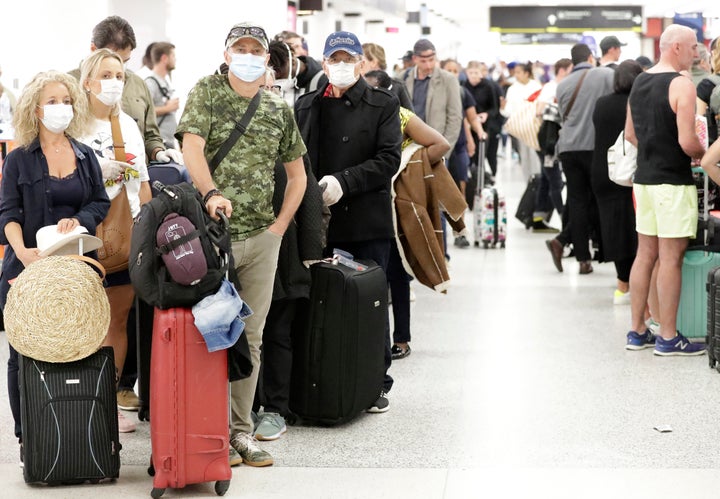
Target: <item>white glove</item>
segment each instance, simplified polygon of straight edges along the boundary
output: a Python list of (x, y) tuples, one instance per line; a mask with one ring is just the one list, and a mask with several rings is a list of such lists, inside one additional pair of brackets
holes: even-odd
[(343, 194), (342, 188), (337, 178), (331, 175), (327, 175), (322, 177), (318, 183), (323, 189), (322, 195), (324, 203), (328, 206), (330, 206), (338, 202), (341, 198)]
[(313, 265), (317, 263), (323, 262), (323, 260), (304, 260), (303, 263), (304, 266), (309, 269), (311, 265)]
[(170, 148), (162, 151), (158, 151), (155, 157), (156, 161), (160, 162), (165, 163), (172, 161), (179, 164), (184, 165), (184, 160), (181, 152), (175, 149)]
[(111, 180), (115, 180), (124, 172), (126, 168), (131, 167), (131, 165), (125, 162), (122, 162), (106, 158), (98, 158), (98, 159), (102, 172), (103, 181)]

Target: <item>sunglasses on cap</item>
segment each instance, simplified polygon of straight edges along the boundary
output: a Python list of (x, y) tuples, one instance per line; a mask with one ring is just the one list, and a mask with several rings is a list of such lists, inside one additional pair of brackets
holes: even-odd
[(249, 36), (256, 37), (266, 40), (268, 39), (266, 33), (263, 28), (256, 26), (234, 26), (228, 35), (227, 39), (233, 38), (237, 38)]

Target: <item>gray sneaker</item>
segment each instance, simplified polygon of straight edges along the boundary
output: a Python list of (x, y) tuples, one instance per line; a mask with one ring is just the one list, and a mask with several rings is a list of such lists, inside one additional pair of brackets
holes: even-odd
[(287, 431), (285, 420), (282, 416), (277, 413), (269, 412), (265, 412), (260, 415), (259, 421), (254, 434), (255, 438), (260, 441), (269, 441), (278, 439), (281, 435)]
[(243, 460), (239, 453), (231, 445), (229, 448), (229, 463), (231, 467), (240, 466), (238, 465), (242, 464)]
[(230, 444), (240, 455), (243, 461), (246, 465), (258, 467), (270, 466), (274, 463), (272, 456), (267, 452), (260, 448), (256, 439), (250, 434), (240, 432), (232, 435), (230, 439)]

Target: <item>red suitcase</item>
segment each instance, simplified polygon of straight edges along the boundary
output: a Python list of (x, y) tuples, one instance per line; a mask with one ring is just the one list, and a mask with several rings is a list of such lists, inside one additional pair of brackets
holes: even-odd
[(152, 457), (151, 475), (154, 471), (152, 498), (161, 497), (166, 488), (182, 488), (188, 484), (215, 481), (215, 492), (221, 496), (228, 490), (232, 474), (229, 464), (229, 418), (227, 353), (225, 349), (210, 353), (201, 334), (195, 326), (192, 311), (188, 308), (172, 308), (165, 310), (155, 309), (153, 329), (151, 374), (150, 379), (152, 396), (150, 401)]

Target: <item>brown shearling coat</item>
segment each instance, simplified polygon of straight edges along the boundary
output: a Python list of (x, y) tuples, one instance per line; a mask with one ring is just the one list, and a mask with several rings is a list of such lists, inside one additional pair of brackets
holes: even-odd
[(456, 185), (442, 160), (431, 165), (425, 148), (414, 143), (403, 149), (401, 165), (393, 181), (394, 221), (397, 244), (405, 270), (422, 284), (440, 292), (446, 292), (449, 282), (449, 277), (444, 254), (440, 210), (444, 211), (452, 228), (458, 232), (465, 231), (463, 215), (467, 207), (464, 197)]

